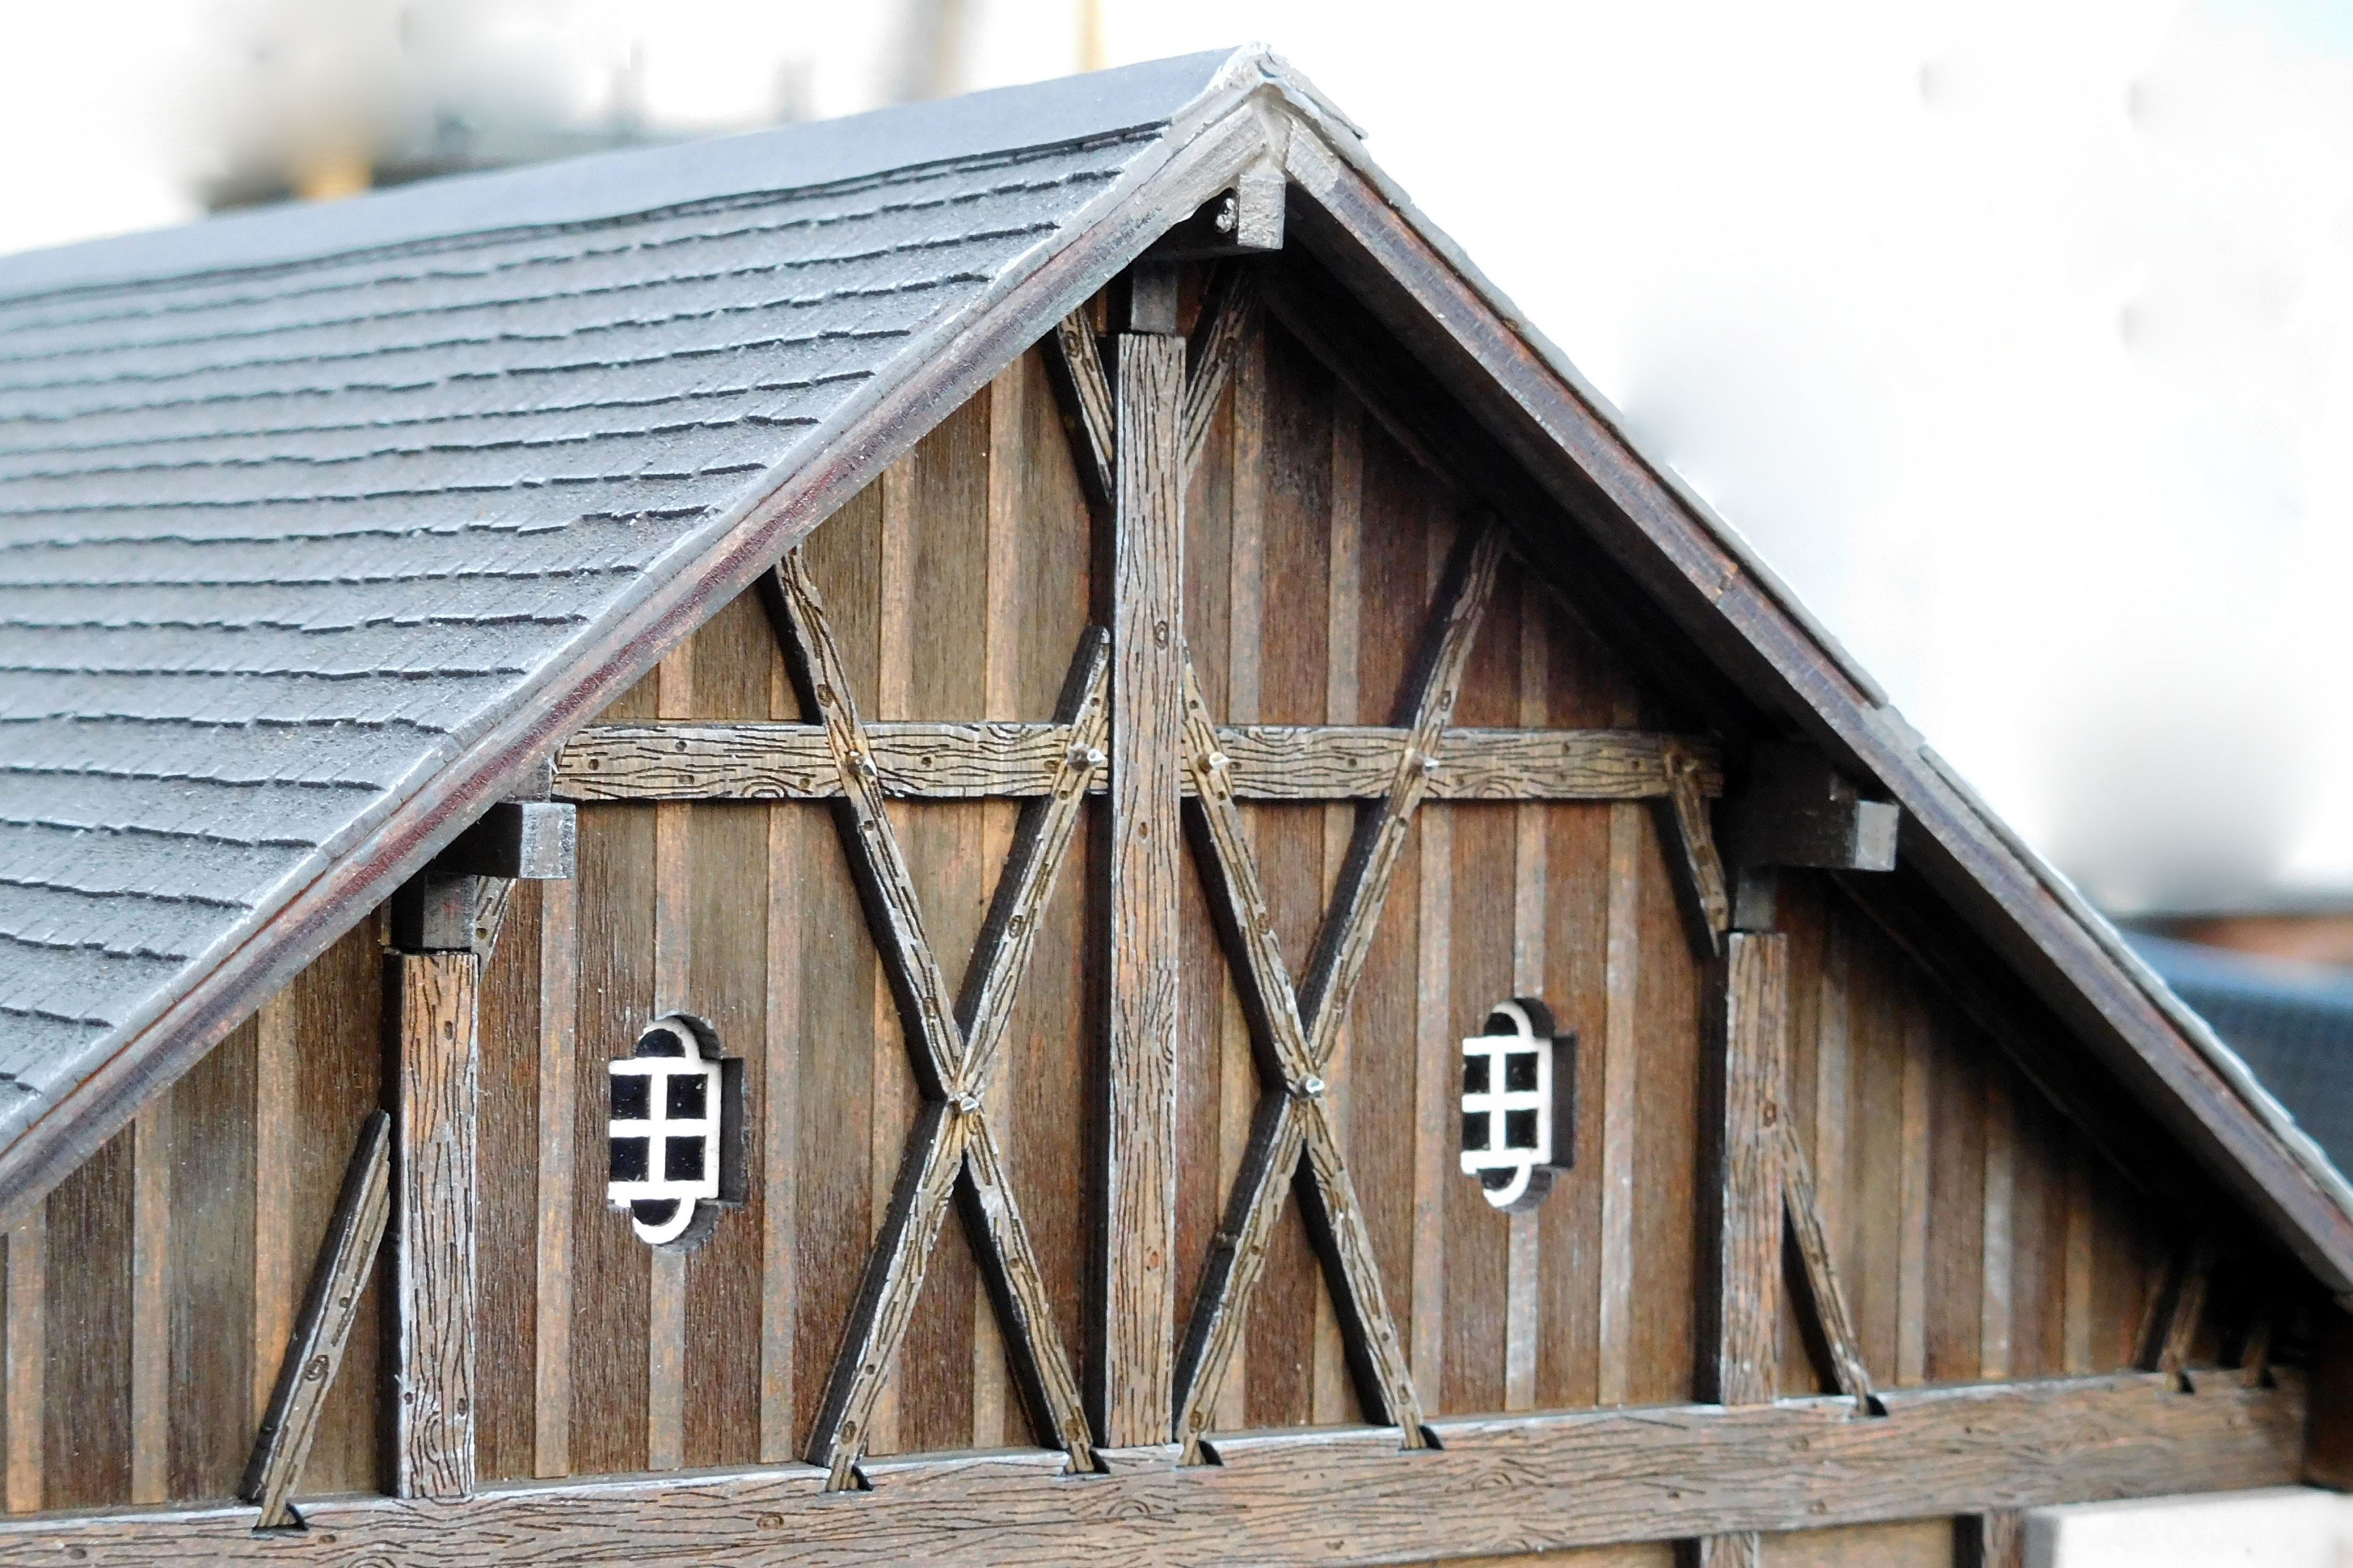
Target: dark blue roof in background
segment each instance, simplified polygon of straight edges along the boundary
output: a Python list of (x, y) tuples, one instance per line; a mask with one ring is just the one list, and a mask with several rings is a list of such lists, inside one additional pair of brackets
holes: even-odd
[(2179, 995), (2204, 1016), (2342, 1170), (2353, 1169), (2353, 971), (2264, 960), (2228, 951), (2135, 932), (2126, 940)]

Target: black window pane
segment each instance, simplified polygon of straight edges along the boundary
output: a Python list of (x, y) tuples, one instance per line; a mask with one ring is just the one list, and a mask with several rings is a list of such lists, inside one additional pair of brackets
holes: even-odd
[(1490, 1148), (1490, 1118), (1484, 1113), (1464, 1114), (1462, 1121), (1462, 1148), (1467, 1152), (1482, 1152)]
[(1536, 1054), (1532, 1051), (1514, 1051), (1505, 1056), (1506, 1089), (1513, 1091), (1531, 1092), (1537, 1088), (1538, 1068)]
[(1482, 1055), (1464, 1058), (1463, 1086), (1465, 1093), (1479, 1094), (1490, 1092), (1490, 1058)]
[(665, 1140), (665, 1176), (670, 1181), (700, 1181), (703, 1178), (705, 1165), (703, 1139), (700, 1136), (669, 1138)]
[(639, 1199), (630, 1205), (632, 1215), (639, 1222), (650, 1226), (658, 1226), (668, 1224), (676, 1215), (679, 1205), (678, 1200)]
[(648, 1030), (638, 1040), (635, 1054), (640, 1057), (682, 1057), (687, 1054), (685, 1045), (675, 1032), (666, 1027), (657, 1027)]
[(642, 1137), (610, 1139), (610, 1176), (613, 1181), (628, 1182), (645, 1181), (648, 1177), (649, 1141)]
[(616, 1121), (643, 1121), (649, 1116), (649, 1085), (648, 1079), (640, 1075), (615, 1075), (610, 1080), (612, 1117)]
[(1505, 1147), (1515, 1150), (1534, 1150), (1536, 1144), (1537, 1124), (1537, 1112), (1532, 1109), (1507, 1111), (1505, 1118)]
[(670, 1119), (701, 1119), (705, 1115), (707, 1079), (700, 1075), (673, 1078), (669, 1080), (666, 1114)]

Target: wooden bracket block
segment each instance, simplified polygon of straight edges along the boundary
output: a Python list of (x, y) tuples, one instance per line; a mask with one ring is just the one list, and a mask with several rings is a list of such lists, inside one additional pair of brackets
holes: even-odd
[[(1179, 271), (1175, 262), (1164, 259), (1149, 258), (1136, 262), (1122, 278), (1113, 300), (1119, 306), (1123, 332), (1132, 335), (1171, 337), (1178, 331), (1179, 306)], [(1179, 366), (1177, 390), (1181, 397), (1182, 372)]]
[(502, 802), (495, 805), (448, 846), (433, 862), (432, 872), (445, 876), (483, 876), (528, 880), (561, 880), (573, 877), (576, 863), (576, 808), (569, 804), (536, 800)]
[(1727, 848), (1736, 865), (1814, 868), (1854, 871), (1889, 871), (1894, 869), (1900, 810), (1893, 804), (1866, 800), (1814, 750), (1801, 745), (1759, 745), (1752, 756), (1748, 785), (1725, 806)]
[(1284, 243), (1286, 180), (1279, 167), (1270, 165), (1247, 171), (1234, 187), (1219, 194), (1174, 227), (1145, 253), (1151, 261), (1203, 260), (1280, 251)]
[(429, 868), (400, 887), (391, 903), (391, 946), (403, 952), (465, 952), (473, 950), (484, 879), (471, 875), (441, 875)]

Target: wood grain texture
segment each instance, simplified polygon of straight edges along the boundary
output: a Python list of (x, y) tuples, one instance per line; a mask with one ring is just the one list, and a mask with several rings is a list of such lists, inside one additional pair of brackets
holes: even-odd
[(2026, 1538), (2025, 1517), (2021, 1510), (2001, 1510), (1965, 1517), (1960, 1522), (1964, 1561), (1960, 1568), (2026, 1568)]
[(319, 1500), (302, 1536), (255, 1538), (247, 1509), (200, 1509), (0, 1523), (0, 1564), (56, 1563), (69, 1547), (130, 1567), (262, 1561), (353, 1567), (364, 1563), (767, 1563), (786, 1546), (796, 1562), (818, 1567), (887, 1560), (950, 1563), (1375, 1563), (1518, 1552), (1746, 1531), (1778, 1531), (2115, 1498), (2290, 1484), (2298, 1477), (2306, 1398), (2292, 1374), (2280, 1389), (2177, 1394), (2161, 1377), (2128, 1376), (1896, 1394), (1885, 1420), (1853, 1421), (1844, 1400), (1804, 1400), (1756, 1407), (1683, 1406), (1439, 1422), (1440, 1450), (1400, 1457), (1381, 1428), (1277, 1434), (1220, 1441), (1217, 1466), (1132, 1468), (1103, 1479), (1065, 1479), (1060, 1454), (1014, 1451), (875, 1465), (873, 1494), (852, 1501), (828, 1497), (815, 1468), (707, 1473), (691, 1489), (641, 1479), (513, 1487), (448, 1503), (364, 1498)]
[(393, 1206), (390, 1160), (392, 1118), (379, 1110), (364, 1121), (347, 1167), (332, 1221), (317, 1259), (238, 1495), (261, 1509), (256, 1528), (271, 1530), (295, 1521), (288, 1500), (302, 1472), (328, 1393), (335, 1381)]
[(1063, 378), (1063, 391), (1073, 405), (1074, 442), (1080, 446), (1079, 469), (1083, 485), (1099, 504), (1110, 505), (1116, 485), (1113, 468), (1117, 439), (1115, 400), (1089, 312), (1083, 308), (1062, 319), (1056, 327), (1054, 361)]
[(1744, 1531), (1700, 1537), (1695, 1543), (1694, 1559), (1699, 1568), (1763, 1568), (1764, 1560), (1762, 1540), (1757, 1531)]
[(9, 1513), (35, 1511), (43, 1506), (43, 1423), (46, 1362), (46, 1304), (47, 1220), (46, 1205), (10, 1229), (6, 1238), (5, 1322), (5, 1377), (0, 1377), (0, 1395), (5, 1395), (5, 1497)]
[(1189, 476), (1199, 467), (1216, 415), (1237, 363), (1242, 358), (1254, 320), (1257, 300), (1254, 273), (1246, 267), (1230, 265), (1221, 268), (1205, 307), (1190, 349), (1191, 369), (1186, 384), (1180, 426), (1182, 475)]
[(252, 1408), (266, 1409), (290, 1336), (299, 1302), (293, 1217), (293, 1191), (298, 1092), (297, 989), (291, 985), (263, 1004), (257, 1013), (257, 1063), (254, 1085), (255, 1211)]
[(1598, 1404), (1622, 1405), (1630, 1397), (1634, 1294), (1635, 1132), (1637, 1121), (1636, 1023), (1641, 973), (1640, 844), (1643, 826), (1641, 807), (1624, 804), (1609, 809), (1606, 921), (1604, 1057), (1599, 1157), (1601, 1183), (1598, 1323)]
[(1776, 934), (1735, 931), (1725, 940), (1719, 1113), (1713, 1392), (1726, 1405), (1769, 1402), (1775, 1395), (1780, 1280), (1785, 1140), (1781, 1121), (1788, 1006), (1788, 938)]
[(1669, 861), (1695, 951), (1710, 958), (1720, 952), (1731, 913), (1729, 891), (1710, 820), (1698, 758), (1680, 746), (1670, 746), (1666, 757), (1668, 789), (1659, 811), (1662, 830), (1670, 847)]
[(462, 1498), (476, 1487), (474, 1437), (476, 1126), (479, 1066), (476, 1017), (480, 961), (472, 952), (390, 955), (387, 960), (398, 1000), (399, 1067), (396, 1277), (396, 1333), (393, 1456), (396, 1495), (407, 1498)]
[(251, 1141), (255, 1031), (249, 1019), (168, 1091), (172, 1121), (189, 1135), (175, 1137), (173, 1148), (168, 1435), (170, 1494), (176, 1497), (223, 1498), (233, 1496), (251, 1446), (257, 1414), (250, 1407), (250, 1339), (254, 1195)]
[[(554, 788), (559, 797), (575, 801), (830, 800), (840, 796), (839, 776), (821, 726), (760, 721), (587, 725), (561, 752)], [(1721, 794), (1722, 777), (1713, 747), (1695, 738), (1618, 730), (1464, 728), (1444, 731), (1437, 752), (1444, 762), (1425, 783), (1426, 799), (1452, 801), (1661, 800), (1670, 794), (1670, 756), (1695, 757), (1695, 786), (1703, 799)], [(1070, 741), (1064, 727), (1049, 722), (903, 721), (865, 726), (882, 793), (893, 798), (934, 800), (1037, 797), (1047, 793)], [(1233, 794), (1242, 800), (1372, 800), (1388, 795), (1412, 733), (1398, 727), (1337, 723), (1326, 725), (1230, 725), (1219, 728), (1220, 748), (1232, 763)]]
[(1178, 775), (1183, 722), (1181, 607), (1183, 574), (1180, 448), (1185, 344), (1174, 339), (1124, 333), (1118, 342), (1113, 536), (1110, 931), (1104, 1258), (1099, 1437), (1108, 1447), (1156, 1444), (1169, 1439), (1175, 1347), (1176, 1080), (1180, 820)]
[(169, 1496), (171, 1144), (174, 1129), (170, 1098), (160, 1097), (144, 1106), (133, 1122), (134, 1179), (131, 1320), (131, 1502), (159, 1503)]
[(44, 1274), (44, 1352), (42, 1442), (42, 1508), (52, 1510), (121, 1504), (128, 1495), (130, 1474), (129, 1386), (131, 1365), (130, 1285), (133, 1195), (132, 1140), (120, 1133), (50, 1194), (47, 1203)]
[(1856, 1400), (1858, 1415), (1873, 1413), (1873, 1393), (1850, 1303), (1841, 1286), (1811, 1163), (1792, 1123), (1786, 1118), (1781, 1121), (1783, 1189), (1790, 1233), (1795, 1240), (1808, 1286), (1815, 1325), (1824, 1340), (1838, 1388)]
[(579, 972), (578, 940), (579, 886), (577, 879), (543, 884), (539, 937), (540, 1030), (538, 1040), (534, 1231), (533, 1473), (542, 1478), (561, 1477), (571, 1472), (573, 1270), (572, 1247), (575, 1176), (575, 1061)]

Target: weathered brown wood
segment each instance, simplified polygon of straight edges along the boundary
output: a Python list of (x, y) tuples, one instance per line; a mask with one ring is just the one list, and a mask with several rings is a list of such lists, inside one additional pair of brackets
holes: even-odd
[(1785, 1116), (1781, 1121), (1784, 1201), (1790, 1232), (1798, 1247), (1806, 1277), (1814, 1319), (1829, 1352), (1837, 1387), (1856, 1401), (1858, 1415), (1874, 1413), (1876, 1403), (1851, 1307), (1839, 1279), (1810, 1158), (1793, 1123)]
[(1668, 859), (1694, 951), (1711, 958), (1721, 951), (1723, 938), (1731, 922), (1731, 900), (1722, 864), (1714, 839), (1698, 758), (1680, 745), (1670, 744), (1667, 754), (1668, 791), (1659, 805), (1659, 821), (1669, 849)]
[(1586, 528), (1550, 528), (1572, 550), (1580, 532), (1647, 591), (1703, 650), (1759, 693), (1766, 710), (1797, 713), (1836, 762), (1882, 781), (1909, 822), (1905, 855), (2067, 1022), (2139, 1105), (2178, 1107), (2204, 1170), (2276, 1227), (2333, 1289), (2353, 1288), (2353, 1215), (2169, 1016), (2068, 889), (2048, 879), (1831, 642), (1648, 464), (1595, 405), (1376, 181), (1316, 136), (1293, 136), (1283, 154), (1293, 183), (1290, 258), (1312, 250), (1367, 310), (1511, 457), (1495, 467), (1525, 476)]
[(399, 1081), (397, 1113), (396, 1300), (397, 1314), (393, 1466), (396, 1496), (450, 1498), (470, 1494), (476, 1482), (473, 1432), (476, 1149), (479, 1051), (476, 1024), (480, 961), (470, 952), (389, 955), (398, 1008)]
[(47, 1351), (46, 1278), (47, 1227), (45, 1207), (21, 1221), (7, 1233), (5, 1267), (5, 1449), (4, 1490), (8, 1512), (38, 1510), (43, 1501), (43, 1413)]
[[(814, 583), (797, 552), (774, 573), (767, 601), (806, 707), (823, 715), (843, 787), (842, 837), (884, 966), (892, 974), (926, 1102), (902, 1162), (888, 1211), (807, 1443), (836, 1489), (850, 1486), (916, 1302), (970, 1142), (986, 1118), (984, 1097), (1010, 1007), (1035, 946), (1036, 912), (1050, 896), (1090, 781), (1102, 766), (1109, 662), (1100, 636), (1085, 639), (1073, 664), (1057, 725), (1066, 739), (1050, 795), (1033, 805), (999, 885), (960, 1000), (953, 1011), (871, 759), (871, 746)], [(995, 1292), (1008, 1310), (1011, 1347), (1026, 1372), (1041, 1425), (1082, 1464), (1092, 1441), (1075, 1398), (1075, 1376), (1049, 1315), (1035, 1310), (1045, 1290), (993, 1146), (971, 1181), (976, 1217), (971, 1233)]]
[(541, 997), (537, 1084), (538, 1095), (534, 1268), (533, 1474), (547, 1479), (570, 1473), (573, 1191), (575, 1179), (575, 1051), (578, 986), (578, 883), (548, 883), (543, 889), (539, 962)]
[(851, 1502), (825, 1495), (823, 1472), (809, 1467), (703, 1474), (689, 1488), (636, 1479), (503, 1488), (448, 1504), (362, 1497), (317, 1500), (303, 1535), (254, 1537), (249, 1509), (216, 1507), (0, 1522), (0, 1565), (56, 1563), (71, 1549), (131, 1568), (254, 1561), (352, 1568), (371, 1561), (458, 1564), (483, 1561), (490, 1542), (502, 1562), (758, 1563), (789, 1553), (812, 1568), (891, 1560), (953, 1564), (1249, 1562), (1266, 1565), (1398, 1563), (1753, 1531), (1776, 1531), (2130, 1497), (2291, 1484), (2298, 1478), (2306, 1396), (2291, 1373), (2278, 1390), (2219, 1389), (2191, 1396), (2148, 1374), (1895, 1393), (1886, 1420), (1855, 1421), (1843, 1399), (1813, 1399), (1734, 1409), (1705, 1405), (1437, 1422), (1440, 1450), (1400, 1458), (1387, 1429), (1313, 1430), (1220, 1440), (1216, 1466), (1132, 1468), (1102, 1479), (1066, 1479), (1060, 1454), (1016, 1451), (875, 1464), (872, 1493)]
[(1766, 1403), (1775, 1396), (1785, 1152), (1783, 1098), (1788, 1006), (1788, 938), (1776, 933), (1735, 932), (1728, 938), (1722, 1002), (1722, 1050), (1719, 1105), (1715, 1329), (1712, 1390), (1722, 1404)]
[(820, 717), (840, 784), (841, 840), (902, 1016), (919, 1082), (927, 1099), (942, 1100), (959, 1075), (962, 1052), (946, 984), (930, 943), (906, 862), (888, 816), (878, 768), (852, 695), (846, 666), (825, 621), (822, 601), (799, 552), (794, 551), (762, 583), (805, 708)]
[[(839, 798), (839, 775), (822, 727), (804, 723), (700, 723), (588, 726), (561, 753), (555, 788), (573, 801), (824, 800)], [(1630, 730), (1446, 729), (1438, 744), (1442, 764), (1425, 782), (1425, 799), (1451, 801), (1651, 800), (1669, 794), (1668, 755), (1679, 746), (1699, 761), (1698, 787), (1704, 797), (1721, 794), (1722, 777), (1712, 747), (1700, 740)], [(1047, 794), (1070, 742), (1064, 727), (1050, 722), (900, 722), (865, 726), (883, 795), (906, 799), (1034, 798)], [(1231, 762), (1232, 793), (1242, 800), (1371, 800), (1387, 795), (1411, 733), (1395, 726), (1219, 726), (1219, 748)]]
[(1733, 861), (1744, 867), (1804, 867), (1858, 871), (1886, 871), (1894, 868), (1899, 813), (1892, 804), (1867, 801), (1811, 747), (1767, 743), (1752, 750), (1746, 786), (1726, 810), (1726, 840)]
[(1257, 300), (1253, 276), (1247, 268), (1229, 266), (1223, 268), (1219, 288), (1204, 316), (1191, 352), (1191, 367), (1185, 391), (1180, 429), (1182, 474), (1189, 477), (1199, 464), (1216, 413), (1253, 321)]
[(1364, 812), (1299, 984), (1300, 1011), (1315, 1060), (1326, 1057), (1373, 940), (1388, 887), (1415, 813), (1427, 794), (1429, 780), (1444, 766), (1443, 738), (1502, 557), (1501, 529), (1491, 523), (1468, 529), (1443, 578), (1418, 663), (1398, 695), (1398, 713), (1410, 735), (1396, 760), (1388, 795)]
[(1088, 310), (1083, 308), (1060, 320), (1055, 330), (1056, 354), (1051, 359), (1061, 374), (1061, 389), (1072, 407), (1074, 444), (1082, 484), (1098, 505), (1111, 506), (1115, 484), (1113, 467), (1117, 438), (1115, 400)]
[(1178, 774), (1183, 726), (1181, 600), (1183, 580), (1180, 449), (1185, 344), (1177, 339), (1130, 333), (1118, 341), (1113, 523), (1111, 847), (1106, 1201), (1100, 1440), (1107, 1447), (1130, 1447), (1166, 1441), (1170, 1434), (1175, 1304), (1175, 1130), (1180, 820)]
[(1694, 1559), (1699, 1568), (1761, 1568), (1764, 1561), (1761, 1537), (1755, 1531), (1701, 1537), (1697, 1542)]
[(134, 1172), (131, 1394), (131, 1502), (159, 1503), (169, 1496), (171, 1143), (173, 1121), (169, 1097), (160, 1097), (142, 1108), (133, 1123)]
[(2215, 1260), (2215, 1248), (2211, 1239), (2200, 1237), (2178, 1264), (2173, 1283), (2161, 1310), (2149, 1356), (2144, 1364), (2159, 1373), (2179, 1378), (2185, 1372), (2192, 1345), (2200, 1327)]
[(348, 1165), (330, 1229), (322, 1247), (238, 1495), (260, 1508), (258, 1529), (272, 1529), (298, 1521), (288, 1499), (302, 1471), (327, 1394), (334, 1383), (388, 1219), (392, 1202), (390, 1170), (391, 1118), (380, 1110), (365, 1121)]
[(2307, 1483), (2344, 1491), (2353, 1491), (2353, 1320), (2341, 1302), (2314, 1309), (2309, 1412), (2302, 1479)]
[(1964, 1549), (1962, 1568), (2025, 1568), (2025, 1517), (2019, 1510), (2000, 1510), (1965, 1517), (1959, 1523)]
[(1635, 1138), (1638, 1110), (1636, 1053), (1641, 948), (1640, 933), (1641, 807), (1624, 803), (1611, 807), (1609, 826), (1604, 968), (1603, 1089), (1599, 1156), (1600, 1180), (1599, 1300), (1597, 1315), (1597, 1402), (1605, 1405), (1626, 1404), (1630, 1396), (1634, 1284), (1633, 1225)]
[(1303, 1215), (1322, 1254), (1361, 1401), (1369, 1415), (1396, 1424), (1408, 1448), (1427, 1441), (1409, 1354), (1388, 1310), (1361, 1209), (1347, 1177), (1323, 1079), (1417, 809), (1420, 804), (1495, 575), (1502, 541), (1492, 527), (1467, 537), (1442, 580), (1431, 626), (1398, 704), (1410, 721), (1388, 796), (1362, 816), (1322, 924), (1304, 984), (1293, 988), (1226, 775), (1229, 765), (1195, 682), (1187, 676), (1186, 766), (1192, 778), (1202, 867), (1270, 1077), (1241, 1174), (1229, 1202), (1227, 1222), (1211, 1247), (1176, 1366), (1176, 1437), (1189, 1458), (1202, 1440), (1271, 1235), (1283, 1185), (1304, 1153), (1313, 1180), (1300, 1185)]

